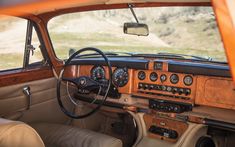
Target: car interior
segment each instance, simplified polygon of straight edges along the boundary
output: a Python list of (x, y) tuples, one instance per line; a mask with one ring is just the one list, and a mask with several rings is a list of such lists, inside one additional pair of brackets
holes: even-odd
[(23, 5), (14, 11), (1, 13), (0, 20), (0, 55), (0, 146), (5, 147), (233, 147), (235, 143), (235, 88), (225, 49), (225, 40), (218, 29), (221, 19), (217, 18), (217, 7), (224, 8), (220, 0), (126, 0), (96, 0), (78, 1), (74, 0), (63, 4), (59, 2), (31, 7), (36, 9), (24, 9)]

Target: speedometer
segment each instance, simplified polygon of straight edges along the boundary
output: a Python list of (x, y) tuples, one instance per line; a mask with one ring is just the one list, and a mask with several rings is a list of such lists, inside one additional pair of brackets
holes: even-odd
[(128, 82), (129, 77), (128, 70), (127, 68), (119, 68), (115, 69), (115, 70), (113, 74), (113, 84), (118, 87), (122, 87), (125, 86)]
[(91, 70), (91, 78), (94, 80), (98, 81), (104, 79), (105, 79), (105, 71), (103, 67), (101, 66), (94, 66)]

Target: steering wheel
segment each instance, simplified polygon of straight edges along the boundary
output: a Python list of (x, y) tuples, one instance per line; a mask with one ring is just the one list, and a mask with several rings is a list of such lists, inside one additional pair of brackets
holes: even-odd
[[(57, 99), (60, 107), (63, 112), (68, 116), (75, 119), (79, 119), (87, 117), (93, 114), (98, 111), (105, 102), (107, 99), (108, 95), (112, 82), (112, 70), (110, 62), (105, 54), (100, 50), (96, 48), (88, 47), (87, 48), (83, 48), (74, 53), (73, 55), (69, 57), (69, 58), (65, 63), (60, 73), (60, 75), (57, 82)], [(64, 78), (64, 74), (65, 68), (69, 65), (79, 65), (79, 63), (72, 63), (72, 60), (76, 57), (77, 60), (78, 56), (78, 55), (86, 51), (93, 51), (99, 54), (104, 58), (106, 66), (108, 67), (109, 75), (108, 81), (106, 87), (105, 86), (106, 90), (102, 99), (97, 105), (96, 107), (95, 107), (90, 111), (84, 114), (80, 115), (76, 115), (71, 112), (65, 108), (62, 102), (61, 97), (61, 82), (64, 81), (70, 82), (76, 85), (77, 89), (80, 90), (91, 90), (96, 88), (99, 87), (99, 88), (103, 86), (98, 82), (87, 76), (82, 76), (74, 78)]]

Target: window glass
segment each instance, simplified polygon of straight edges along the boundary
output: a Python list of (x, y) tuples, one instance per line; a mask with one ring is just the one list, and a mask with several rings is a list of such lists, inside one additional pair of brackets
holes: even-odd
[(23, 59), (25, 44), (26, 33), (27, 25), (27, 20), (15, 17), (10, 16), (6, 16), (0, 15), (0, 70), (5, 70), (9, 69), (22, 68), (23, 63)]
[(74, 48), (77, 50), (86, 47), (95, 47), (100, 49), (105, 52), (120, 52), (153, 54), (160, 53), (182, 54), (198, 56), (215, 61), (219, 61), (226, 62), (226, 57), (224, 51), (223, 44), (221, 40), (213, 10), (211, 7), (154, 7), (152, 8), (134, 8), (135, 11), (140, 23), (146, 23), (149, 28), (150, 36), (142, 36), (128, 35), (123, 33), (123, 24), (126, 22), (136, 22), (129, 9), (102, 10), (82, 12), (67, 14), (55, 17), (49, 21), (48, 28), (55, 52), (58, 58), (64, 59), (68, 58), (69, 50), (70, 48)]
[(32, 34), (32, 40), (31, 44), (35, 49), (33, 52), (32, 54), (32, 52), (30, 53), (29, 64), (40, 63), (41, 61), (41, 63), (43, 62), (43, 58), (40, 48), (41, 46), (36, 32), (34, 28)]

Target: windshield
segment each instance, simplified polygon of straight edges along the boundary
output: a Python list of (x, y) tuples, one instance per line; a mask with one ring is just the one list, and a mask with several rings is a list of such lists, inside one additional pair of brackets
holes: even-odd
[(133, 8), (140, 23), (144, 23), (148, 25), (149, 29), (149, 36), (139, 36), (124, 34), (123, 31), (123, 24), (126, 22), (137, 22), (129, 9), (101, 10), (95, 11), (81, 12), (62, 15), (56, 17), (50, 20), (48, 24), (48, 29), (57, 57), (61, 59), (65, 59), (69, 57), (69, 49), (73, 48), (77, 50), (86, 47), (95, 47), (100, 49), (105, 52), (126, 52), (131, 53), (154, 54), (160, 53), (183, 54), (192, 55), (207, 58), (211, 57), (213, 61), (221, 61), (226, 62), (226, 59), (223, 47), (213, 11), (211, 7), (156, 7), (152, 8)]

